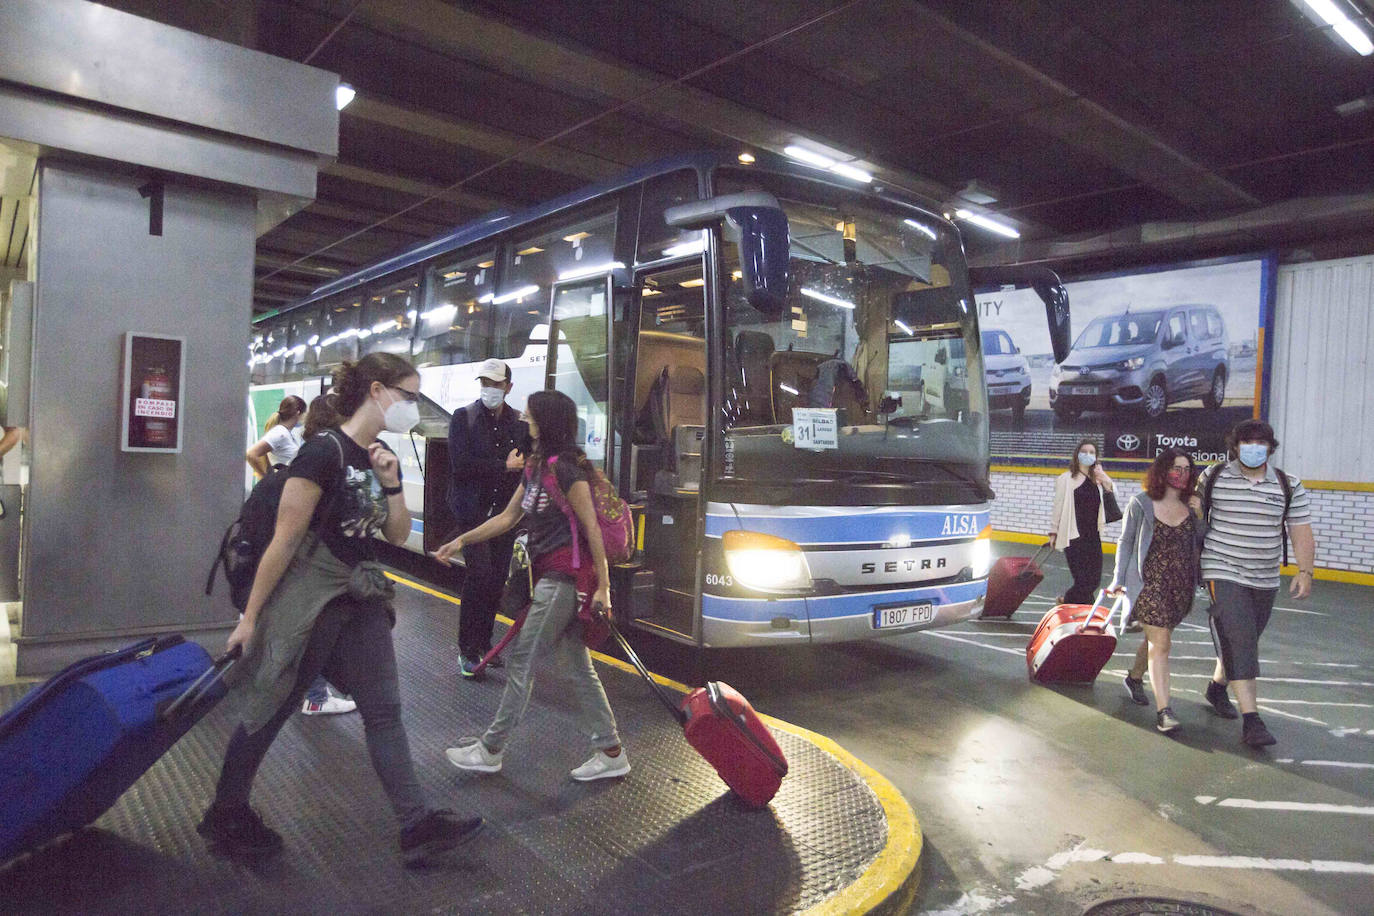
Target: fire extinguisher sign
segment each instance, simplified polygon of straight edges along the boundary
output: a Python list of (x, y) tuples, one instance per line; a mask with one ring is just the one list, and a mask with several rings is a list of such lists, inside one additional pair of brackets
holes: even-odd
[(121, 449), (125, 451), (179, 453), (182, 446), (182, 404), (184, 396), (185, 338), (147, 333), (129, 332), (125, 334), (122, 391)]

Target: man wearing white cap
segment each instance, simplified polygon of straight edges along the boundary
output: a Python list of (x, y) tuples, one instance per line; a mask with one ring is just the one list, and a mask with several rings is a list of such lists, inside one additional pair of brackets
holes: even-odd
[[(481, 363), (476, 376), (481, 389), (479, 399), (452, 414), (449, 431), (449, 457), (451, 476), (448, 501), (460, 531), (469, 530), (504, 510), (519, 482), (524, 463), (516, 448), (527, 441), (528, 427), (504, 401), (511, 388), (511, 370), (505, 362), (494, 358)], [(474, 677), (474, 669), (491, 646), (492, 632), (516, 533), (512, 532), (464, 549), (463, 558), (466, 568), (461, 593), (459, 641), (461, 675)], [(491, 664), (498, 668), (499, 658)]]

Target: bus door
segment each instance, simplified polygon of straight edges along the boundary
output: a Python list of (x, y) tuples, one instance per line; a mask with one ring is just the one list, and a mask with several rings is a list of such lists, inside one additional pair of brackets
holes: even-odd
[(694, 642), (698, 639), (702, 455), (707, 423), (704, 287), (701, 260), (696, 260), (645, 272), (637, 276), (636, 321), (629, 323), (635, 336), (625, 387), (626, 432), (621, 439), (628, 499), (636, 508), (636, 534), (641, 548), (639, 568), (633, 571), (620, 603), (624, 612), (639, 626), (680, 641)]

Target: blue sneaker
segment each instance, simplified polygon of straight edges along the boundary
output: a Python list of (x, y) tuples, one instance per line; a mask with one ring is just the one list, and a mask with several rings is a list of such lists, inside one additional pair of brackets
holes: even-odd
[(464, 656), (460, 658), (460, 665), (459, 672), (462, 677), (473, 679), (479, 679), (484, 676), (484, 672), (479, 672), (477, 669), (481, 659)]

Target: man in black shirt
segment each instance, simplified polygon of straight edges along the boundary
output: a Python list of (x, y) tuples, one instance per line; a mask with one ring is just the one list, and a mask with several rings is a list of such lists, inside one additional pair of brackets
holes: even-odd
[[(453, 413), (449, 431), (449, 456), (451, 475), (449, 503), (461, 531), (471, 530), (505, 508), (520, 481), (523, 460), (516, 450), (527, 440), (528, 427), (504, 401), (511, 388), (511, 371), (507, 364), (498, 359), (487, 359), (479, 368), (480, 399)], [(492, 631), (509, 564), (516, 530), (464, 549), (463, 555), (466, 568), (461, 594), (459, 643), (461, 674), (466, 677), (473, 677), (473, 670), (491, 646)]]

